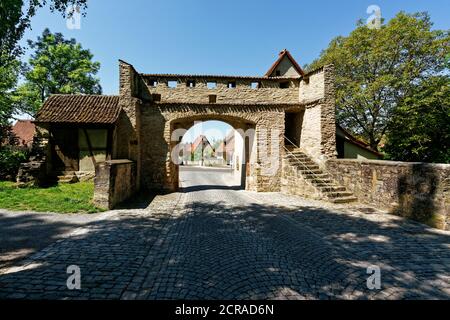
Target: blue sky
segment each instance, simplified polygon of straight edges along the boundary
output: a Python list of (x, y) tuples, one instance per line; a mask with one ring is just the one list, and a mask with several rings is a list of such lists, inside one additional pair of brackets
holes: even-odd
[(61, 32), (67, 37), (74, 37), (94, 54), (94, 59), (102, 64), (99, 76), (105, 94), (118, 94), (118, 58), (132, 63), (141, 73), (196, 73), (242, 75), (263, 75), (276, 58), (280, 50), (288, 48), (301, 66), (314, 60), (336, 35), (346, 35), (354, 29), (357, 19), (368, 19), (366, 11), (369, 5), (375, 4), (379, 6), (385, 19), (389, 19), (402, 10), (407, 12), (428, 11), (437, 29), (450, 29), (450, 0), (425, 1), (417, 0), (347, 0), (343, 1), (307, 0), (228, 0), (224, 1), (196, 0), (189, 1), (181, 0), (89, 0), (88, 4), (87, 17), (81, 19), (81, 30), (69, 30), (64, 19), (58, 14), (51, 14), (47, 8), (41, 9), (32, 21), (32, 29), (26, 33), (24, 39), (35, 39), (47, 26), (53, 32)]

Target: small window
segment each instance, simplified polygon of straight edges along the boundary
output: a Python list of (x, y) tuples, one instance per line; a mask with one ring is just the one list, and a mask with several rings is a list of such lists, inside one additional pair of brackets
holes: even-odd
[(152, 98), (154, 102), (157, 102), (161, 101), (161, 94), (152, 94)]
[(156, 87), (158, 83), (157, 80), (153, 79), (149, 79), (151, 80), (148, 80), (148, 85), (152, 87)]
[(250, 85), (251, 89), (256, 89), (260, 88), (260, 83), (258, 82), (252, 82)]
[(284, 81), (286, 82), (280, 82), (280, 88), (285, 89), (285, 88), (289, 88), (290, 84), (288, 81)]
[(187, 80), (186, 85), (188, 88), (194, 88), (195, 86), (195, 80)]
[(215, 82), (207, 82), (207, 88), (210, 89), (216, 89), (217, 87), (217, 83)]
[(168, 81), (167, 84), (169, 88), (176, 88), (178, 83), (176, 80), (170, 80), (172, 81)]
[(228, 82), (228, 83), (227, 87), (230, 88), (236, 88), (236, 82), (235, 81), (232, 81)]
[(209, 95), (209, 103), (216, 103), (217, 97), (216, 95)]
[(280, 70), (276, 70), (275, 76), (276, 75), (277, 76), (281, 76), (281, 71)]

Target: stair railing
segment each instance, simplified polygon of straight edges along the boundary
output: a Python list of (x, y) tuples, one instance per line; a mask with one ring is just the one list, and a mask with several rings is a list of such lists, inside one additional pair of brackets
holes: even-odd
[[(324, 183), (324, 179), (321, 177), (320, 177), (308, 167), (304, 161), (299, 158), (293, 153), (283, 144), (283, 147), (286, 153), (287, 152), (290, 156), (294, 157), (297, 162), (298, 163), (305, 169), (310, 171), (310, 175), (311, 174), (314, 176), (315, 180)], [(287, 141), (296, 148), (299, 149), (301, 148), (298, 146), (288, 138), (285, 135), (284, 138)]]

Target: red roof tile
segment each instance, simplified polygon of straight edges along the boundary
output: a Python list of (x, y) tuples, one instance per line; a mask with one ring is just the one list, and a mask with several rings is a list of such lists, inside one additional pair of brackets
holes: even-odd
[(105, 124), (113, 124), (117, 119), (121, 110), (118, 96), (92, 95), (51, 95), (45, 102), (43, 106), (38, 113), (35, 122), (62, 123), (82, 123)]
[(17, 138), (20, 145), (26, 145), (30, 144), (33, 140), (34, 135), (36, 131), (34, 123), (32, 123), (32, 120), (18, 120), (14, 126), (11, 129), (13, 133)]

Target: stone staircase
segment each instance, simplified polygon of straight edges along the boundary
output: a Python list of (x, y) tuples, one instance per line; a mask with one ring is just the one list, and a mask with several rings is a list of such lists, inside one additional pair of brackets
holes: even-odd
[(357, 201), (356, 197), (344, 187), (338, 184), (330, 174), (324, 171), (308, 156), (298, 148), (294, 147), (287, 147), (287, 151), (284, 157), (284, 166), (288, 166), (287, 170), (284, 168), (285, 171), (290, 171), (291, 177), (288, 176), (285, 180), (287, 185), (287, 189), (294, 193), (297, 186), (292, 186), (292, 184), (299, 184), (298, 181), (295, 181), (295, 177), (303, 180), (309, 185), (306, 187), (300, 187), (300, 194), (304, 196), (310, 196), (317, 199), (326, 200), (335, 203), (347, 203)]
[(75, 172), (71, 171), (62, 171), (64, 172), (60, 172), (57, 176), (57, 182), (60, 183), (75, 183), (79, 182), (79, 180)]

